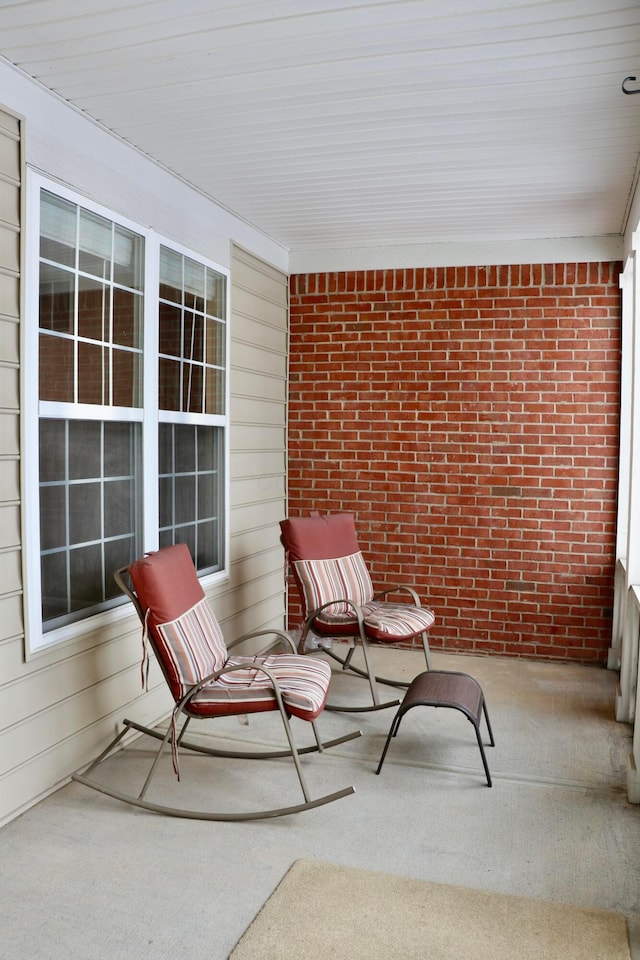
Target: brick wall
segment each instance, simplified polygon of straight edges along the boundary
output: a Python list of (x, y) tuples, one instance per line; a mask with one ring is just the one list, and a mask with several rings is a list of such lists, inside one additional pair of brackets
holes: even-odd
[[(411, 581), (438, 616), (430, 638), (433, 648), (604, 663), (610, 641), (615, 545), (619, 392), (620, 300), (617, 263), (561, 264), (384, 270), (292, 276), (291, 281), (291, 338), (289, 436), (289, 513), (296, 516), (312, 509), (355, 512), (361, 545), (376, 584)], [(290, 623), (299, 621), (299, 606), (291, 599)]]

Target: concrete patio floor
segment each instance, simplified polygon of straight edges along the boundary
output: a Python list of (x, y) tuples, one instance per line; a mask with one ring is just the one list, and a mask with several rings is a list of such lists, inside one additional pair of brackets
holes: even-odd
[[(67, 785), (0, 830), (0, 956), (6, 960), (141, 960), (187, 956), (192, 960), (224, 960), (295, 859), (315, 859), (435, 881), (617, 911), (628, 917), (633, 960), (640, 960), (640, 808), (626, 801), (626, 763), (633, 731), (613, 718), (617, 675), (601, 668), (433, 653), (433, 667), (472, 673), (483, 687), (496, 740), (495, 748), (486, 747), (494, 787), (487, 787), (473, 728), (459, 711), (418, 707), (407, 714), (378, 777), (375, 771), (395, 709), (359, 714), (325, 712), (318, 723), (325, 739), (360, 727), (364, 736), (320, 755), (312, 754), (302, 761), (314, 796), (353, 784), (357, 793), (323, 807), (285, 818), (241, 823), (218, 823), (162, 817), (129, 807), (74, 782)], [(223, 809), (263, 807), (298, 802), (297, 785), (290, 761), (221, 761), (184, 756), (178, 785), (166, 757), (158, 790), (179, 805)], [(205, 736), (267, 744), (281, 739), (277, 716), (252, 717), (247, 725), (232, 717), (207, 729)], [(107, 762), (101, 774), (130, 789), (148, 758), (149, 740), (138, 740)], [(411, 678), (425, 667), (419, 652), (374, 649), (377, 671), (390, 676)], [(331, 699), (366, 697), (367, 682), (341, 673), (335, 676)], [(310, 743), (308, 725), (293, 721), (300, 743)], [(335, 903), (336, 910), (349, 910), (349, 903)]]

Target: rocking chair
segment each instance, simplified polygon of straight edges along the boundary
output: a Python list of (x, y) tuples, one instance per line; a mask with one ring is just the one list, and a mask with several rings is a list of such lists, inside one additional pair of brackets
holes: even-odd
[[(285, 643), (291, 652), (251, 657), (230, 657), (218, 624), (201, 587), (187, 545), (179, 544), (159, 550), (118, 571), (114, 577), (122, 590), (131, 599), (142, 622), (145, 651), (147, 640), (154, 652), (176, 703), (166, 733), (126, 719), (122, 730), (84, 772), (75, 774), (74, 779), (111, 797), (157, 813), (183, 818), (223, 821), (253, 820), (283, 816), (320, 806), (355, 793), (352, 786), (312, 800), (300, 764), (300, 755), (322, 750), (360, 736), (360, 730), (323, 744), (314, 722), (325, 706), (331, 676), (329, 665), (311, 657), (298, 655), (289, 634), (277, 630), (256, 632), (237, 639), (230, 647), (251, 637), (270, 636)], [(145, 795), (166, 745), (171, 747), (176, 774), (179, 778), (178, 753), (182, 748), (211, 756), (256, 759), (292, 758), (304, 799), (293, 805), (249, 813), (243, 812), (217, 813), (177, 808), (146, 800)], [(191, 719), (232, 716), (279, 710), (289, 748), (268, 752), (224, 751), (183, 739)], [(132, 796), (103, 785), (91, 776), (131, 729), (161, 741), (140, 794)], [(290, 723), (291, 715), (311, 723), (316, 744), (299, 749), (295, 746)], [(179, 733), (176, 725), (185, 719)]]
[[(353, 514), (347, 513), (323, 515), (315, 513), (308, 517), (289, 518), (281, 522), (282, 540), (302, 602), (304, 622), (298, 649), (303, 653), (310, 630), (319, 638), (319, 646), (342, 666), (369, 680), (372, 703), (366, 706), (338, 706), (327, 704), (325, 708), (351, 712), (383, 709), (398, 705), (398, 699), (381, 702), (376, 683), (406, 688), (409, 683), (375, 676), (369, 645), (371, 641), (382, 643), (404, 643), (420, 636), (428, 670), (430, 662), (427, 634), (435, 619), (433, 611), (422, 607), (416, 591), (411, 586), (394, 586), (374, 594), (373, 585), (358, 542)], [(351, 643), (347, 654), (344, 658), (334, 651), (330, 644), (322, 646), (322, 639), (334, 638)], [(352, 659), (358, 639), (361, 643), (365, 664), (364, 671), (353, 664)], [(402, 603), (386, 598), (408, 593), (409, 601)]]

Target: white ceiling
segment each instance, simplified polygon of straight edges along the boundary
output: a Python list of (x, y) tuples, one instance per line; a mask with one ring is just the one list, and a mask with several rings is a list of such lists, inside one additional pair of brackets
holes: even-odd
[(324, 248), (620, 235), (624, 230), (640, 152), (640, 98), (622, 93), (623, 78), (640, 74), (640, 0), (185, 0), (19, 0), (0, 0), (0, 55), (197, 188), (293, 251)]

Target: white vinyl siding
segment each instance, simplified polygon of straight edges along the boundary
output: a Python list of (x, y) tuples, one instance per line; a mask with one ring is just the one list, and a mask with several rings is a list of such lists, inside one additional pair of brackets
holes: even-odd
[(0, 691), (6, 675), (1, 669), (3, 657), (9, 650), (22, 645), (23, 634), (20, 507), (19, 358), (20, 274), (21, 252), (20, 220), (22, 171), (20, 119), (0, 109), (0, 624)]
[[(25, 659), (29, 626), (24, 620), (22, 534), (20, 488), (21, 461), (20, 352), (22, 317), (21, 298), (21, 192), (24, 178), (20, 135), (25, 129), (42, 173), (64, 171), (68, 187), (120, 212), (137, 207), (138, 222), (156, 225), (209, 260), (231, 266), (231, 234), (282, 263), (282, 250), (168, 175), (98, 131), (54, 99), (10, 75), (16, 90), (25, 91), (24, 102), (11, 105), (27, 116), (23, 120), (0, 106), (0, 523), (0, 824), (14, 817), (64, 783), (112, 737), (115, 726), (125, 715), (146, 724), (166, 717), (172, 703), (157, 665), (152, 663), (147, 694), (140, 691), (140, 626), (127, 605), (89, 620), (84, 633)], [(231, 276), (233, 359), (231, 364), (230, 459), (231, 480), (226, 514), (230, 529), (228, 578), (205, 586), (228, 638), (259, 625), (284, 624), (284, 580), (278, 521), (284, 514), (285, 471), (287, 275), (242, 250), (233, 257), (238, 280)], [(73, 151), (62, 153), (58, 120), (78, 128)], [(106, 172), (111, 171), (128, 170), (129, 180)], [(40, 560), (25, 554), (24, 566)]]
[(238, 634), (266, 625), (282, 627), (285, 621), (284, 562), (278, 522), (285, 517), (286, 500), (287, 349), (288, 345), (288, 279), (286, 275), (238, 247), (234, 247), (231, 270), (231, 401), (230, 476), (231, 580), (233, 588), (241, 589), (248, 602), (233, 618), (231, 633)]

